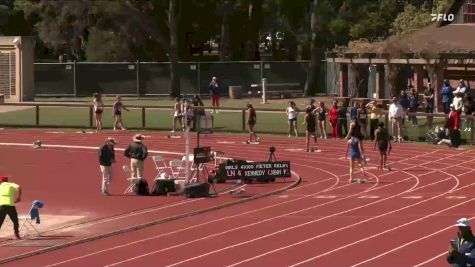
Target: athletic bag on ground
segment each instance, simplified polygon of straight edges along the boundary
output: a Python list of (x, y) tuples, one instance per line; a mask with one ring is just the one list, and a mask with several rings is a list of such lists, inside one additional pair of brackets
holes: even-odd
[(209, 186), (211, 186), (207, 183), (194, 183), (196, 184), (192, 184), (185, 187), (185, 194), (187, 198), (195, 198), (208, 197), (209, 195)]
[(156, 179), (154, 183), (154, 187), (151, 193), (151, 195), (157, 196), (158, 195), (167, 195), (167, 193), (171, 192), (175, 192), (175, 184), (174, 179)]
[(149, 188), (148, 183), (145, 179), (141, 178), (136, 181), (133, 190), (135, 194), (136, 192), (136, 195), (146, 196), (149, 195)]

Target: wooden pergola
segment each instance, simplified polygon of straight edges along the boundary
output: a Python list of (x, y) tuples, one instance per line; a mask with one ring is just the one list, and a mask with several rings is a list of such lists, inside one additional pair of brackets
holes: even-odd
[[(343, 55), (335, 53), (327, 53), (326, 60), (329, 63), (335, 63), (339, 65), (339, 71), (338, 75), (339, 85), (339, 97), (345, 97), (350, 96), (349, 84), (350, 82), (349, 76), (356, 76), (351, 74), (358, 71), (350, 66), (363, 66), (368, 68), (372, 67), (376, 73), (374, 96), (364, 96), (358, 95), (358, 97), (379, 98), (390, 98), (390, 84), (391, 66), (395, 65), (409, 69), (411, 73), (405, 77), (400, 77), (407, 87), (407, 81), (411, 82), (415, 89), (421, 92), (425, 87), (423, 81), (425, 77), (430, 80), (435, 91), (439, 92), (443, 85), (444, 79), (455, 80), (463, 79), (467, 81), (475, 81), (475, 53), (440, 53), (436, 57), (426, 58), (419, 54), (411, 53), (404, 54), (402, 57), (394, 58), (387, 54), (365, 53), (344, 53)], [(435, 102), (439, 104), (439, 94), (435, 93)], [(407, 89), (404, 87), (392, 91), (397, 91)]]

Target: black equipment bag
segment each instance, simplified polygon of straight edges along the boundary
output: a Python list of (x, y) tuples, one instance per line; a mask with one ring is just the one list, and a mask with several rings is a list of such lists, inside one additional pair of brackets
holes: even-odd
[(209, 195), (209, 186), (211, 186), (207, 183), (194, 183), (196, 184), (192, 184), (185, 187), (185, 194), (187, 198), (195, 198), (208, 197)]
[(173, 179), (156, 179), (154, 183), (154, 187), (151, 193), (151, 195), (167, 195), (167, 193), (171, 192), (175, 192), (175, 183)]
[(147, 180), (146, 180), (142, 178), (136, 181), (133, 188), (134, 193), (135, 193), (138, 195), (145, 196), (149, 195), (149, 188)]

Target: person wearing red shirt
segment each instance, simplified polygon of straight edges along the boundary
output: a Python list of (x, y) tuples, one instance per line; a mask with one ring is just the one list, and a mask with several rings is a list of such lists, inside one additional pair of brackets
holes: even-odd
[(331, 132), (332, 138), (338, 138), (340, 137), (338, 133), (338, 110), (337, 103), (338, 102), (334, 101), (332, 102), (332, 106), (329, 111), (329, 119), (331, 126)]

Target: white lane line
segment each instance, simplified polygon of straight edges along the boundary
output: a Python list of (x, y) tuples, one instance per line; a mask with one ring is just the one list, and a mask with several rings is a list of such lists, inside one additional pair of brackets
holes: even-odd
[[(360, 221), (349, 226), (347, 226), (325, 233), (297, 242), (292, 244), (272, 251), (272, 253), (292, 247), (314, 240), (327, 235), (347, 229), (356, 225), (358, 225), (395, 213), (421, 204), (440, 197), (448, 193), (446, 192), (425, 200), (420, 201), (402, 208), (394, 210)], [(336, 249), (326, 252), (299, 262), (289, 266), (289, 267), (293, 267), (307, 263), (314, 260), (325, 256), (358, 243), (368, 240), (380, 235), (391, 231), (412, 223), (415, 221), (410, 222), (399, 226), (385, 231), (377, 234), (354, 242), (343, 246), (341, 246)], [(475, 182), (466, 186), (462, 187), (456, 190), (459, 190), (475, 185)], [(456, 205), (447, 208), (447, 210), (452, 208)], [(234, 264), (227, 266), (230, 267), (238, 264)], [(271, 253), (267, 252), (266, 255), (271, 254)], [(475, 200), (475, 198), (470, 200), (471, 201)], [(439, 214), (442, 211), (438, 211)], [(259, 257), (263, 257), (260, 254)]]
[[(351, 267), (355, 267), (374, 260), (401, 249), (410, 245), (418, 242), (438, 234), (453, 228), (455, 227), (452, 225), (417, 239), (413, 240), (395, 248), (380, 254), (377, 256), (368, 259), (351, 266)], [(410, 223), (411, 224), (415, 222), (420, 221), (424, 219), (432, 216), (442, 212), (467, 203), (472, 201), (475, 200), (475, 198), (472, 198), (472, 199), (462, 202), (456, 205), (450, 207), (443, 210), (430, 215), (425, 216)], [(416, 265), (417, 266), (419, 266), (428, 262), (429, 261), (425, 261), (424, 263)], [(399, 226), (394, 228), (399, 228), (405, 226), (403, 225)], [(448, 252), (444, 252), (445, 256)], [(475, 217), (471, 217), (470, 220), (474, 218), (475, 218)], [(383, 234), (384, 232), (380, 233)]]
[[(101, 251), (97, 253), (92, 253), (84, 256), (84, 257), (88, 256), (98, 254), (106, 251)], [(433, 152), (425, 153), (424, 154), (431, 154), (435, 152), (436, 151), (432, 151)], [(287, 201), (289, 202), (296, 201), (300, 199), (294, 199), (296, 200)], [(145, 241), (146, 240), (140, 240), (136, 243)], [(124, 244), (126, 245), (120, 246), (121, 247), (129, 245), (130, 244)], [(82, 257), (77, 257), (79, 258), (74, 258), (77, 259), (84, 258)], [(67, 262), (74, 260), (73, 258), (72, 260), (64, 261)], [(415, 157), (423, 156), (423, 154), (417, 156)], [(255, 211), (251, 211), (251, 212), (255, 212), (259, 210), (253, 210)], [(207, 222), (209, 223), (205, 223), (202, 225), (204, 225), (212, 222)], [(190, 227), (190, 229), (192, 228), (196, 228), (194, 227)], [(281, 203), (277, 205), (284, 204), (282, 203)], [(216, 220), (216, 221), (220, 221), (221, 219), (220, 220)], [(136, 242), (134, 242), (130, 243), (131, 244)], [(339, 179), (337, 176), (337, 180)], [(319, 193), (321, 192), (316, 192)], [(264, 207), (267, 208), (269, 207)], [(233, 217), (235, 216), (230, 216)], [(225, 219), (227, 218), (222, 218)], [(181, 229), (184, 230), (186, 229)], [(308, 167), (310, 167), (309, 165)], [(384, 176), (383, 174), (382, 176)], [(277, 206), (276, 204), (275, 206)], [(196, 227), (198, 227), (197, 225)], [(112, 247), (111, 249), (113, 249)], [(337, 182), (338, 184), (338, 181)]]
[[(140, 256), (128, 259), (127, 261), (135, 260), (135, 259), (143, 257), (157, 253), (161, 252), (162, 250), (158, 251), (155, 251), (148, 253), (145, 255), (140, 255)], [(437, 151), (432, 151), (432, 152), (421, 154), (414, 156), (414, 158), (418, 157), (423, 156), (426, 154), (431, 154), (436, 152)], [(200, 239), (198, 240), (197, 240), (178, 245), (179, 246), (185, 245), (197, 241), (202, 240)], [(398, 181), (399, 182), (393, 183), (396, 184), (402, 182), (406, 180), (412, 179), (414, 178), (406, 178), (406, 179)], [(340, 200), (335, 200), (337, 201), (330, 201), (323, 204), (323, 205), (327, 204), (331, 204)], [(405, 172), (405, 173), (409, 175), (417, 178), (418, 177), (409, 173)], [(376, 189), (378, 189), (383, 188), (387, 186), (394, 185), (392, 184), (388, 185), (386, 185)], [(449, 178), (444, 180), (433, 183), (434, 184), (447, 180), (451, 179)], [(412, 187), (414, 188), (418, 186), (419, 181), (418, 180), (415, 186)], [(178, 246), (174, 246), (170, 248), (166, 248), (163, 250), (167, 250)], [(336, 187), (335, 189), (343, 187), (348, 186), (348, 184), (340, 187)], [(387, 173), (387, 174), (380, 175), (382, 176), (389, 175), (391, 173)], [(454, 156), (458, 156), (461, 154), (456, 154), (458, 155), (452, 155)], [(438, 160), (443, 160), (440, 158), (438, 158)], [(366, 192), (371, 190), (367, 190), (363, 192)], [(320, 193), (321, 192), (317, 192), (316, 194)], [(352, 196), (348, 196), (350, 197), (354, 196), (353, 194)], [(238, 229), (233, 229), (232, 231)], [(321, 205), (316, 205), (319, 206), (323, 206)], [(230, 232), (231, 231), (226, 231), (226, 232)], [(303, 210), (307, 210), (309, 209), (305, 209)], [(453, 156), (448, 156), (451, 157)], [(429, 174), (431, 173), (426, 173)], [(328, 191), (330, 190), (325, 190)], [(359, 194), (354, 194), (357, 195)], [(342, 198), (345, 199), (347, 198)]]

